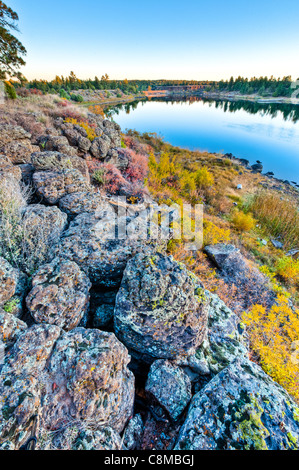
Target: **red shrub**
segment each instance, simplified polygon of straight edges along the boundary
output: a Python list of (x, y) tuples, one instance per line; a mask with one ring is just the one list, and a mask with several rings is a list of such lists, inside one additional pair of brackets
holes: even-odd
[(125, 172), (125, 176), (130, 182), (134, 183), (139, 182), (143, 182), (148, 172), (148, 159), (146, 155), (137, 153), (133, 150), (127, 149), (125, 151), (129, 157), (130, 161), (129, 165)]

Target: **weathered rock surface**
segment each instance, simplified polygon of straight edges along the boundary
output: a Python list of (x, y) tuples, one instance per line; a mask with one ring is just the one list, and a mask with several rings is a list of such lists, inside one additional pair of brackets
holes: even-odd
[(90, 152), (93, 156), (94, 157), (101, 160), (105, 159), (112, 144), (111, 140), (110, 139), (107, 135), (104, 134), (100, 137), (98, 137), (94, 139), (90, 148)]
[(32, 289), (26, 299), (27, 306), (32, 316), (37, 323), (44, 323), (53, 324), (68, 331), (78, 326), (88, 308), (89, 302), (89, 291), (91, 284), (84, 272), (80, 270), (77, 264), (68, 260), (55, 258), (51, 263), (41, 266), (32, 279)]
[(237, 358), (248, 357), (247, 338), (241, 322), (237, 315), (232, 312), (219, 298), (218, 296), (205, 291), (205, 295), (209, 300), (208, 331), (208, 336), (197, 351), (196, 355), (189, 358), (189, 365), (193, 370), (201, 375), (217, 374)]
[[(45, 429), (52, 430), (57, 429), (62, 423), (73, 422), (88, 422), (97, 426), (110, 426), (118, 432), (122, 431), (132, 412), (134, 397), (134, 376), (127, 368), (130, 358), (126, 349), (116, 338), (113, 333), (107, 333), (96, 330), (87, 330), (83, 328), (78, 328), (61, 336), (57, 342), (48, 366), (50, 380), (47, 380), (42, 412), (42, 422)], [(57, 384), (53, 391), (53, 383)]]
[[(146, 250), (150, 251), (160, 249), (166, 246), (166, 240), (162, 240), (154, 235), (149, 234), (149, 229), (146, 222), (143, 218), (139, 218), (131, 220), (124, 216), (117, 219), (114, 211), (108, 203), (103, 203), (100, 209), (97, 210), (95, 214), (84, 213), (77, 216), (71, 223), (69, 229), (63, 234), (60, 244), (54, 249), (54, 254), (65, 257), (74, 261), (85, 271), (95, 286), (103, 286), (107, 288), (113, 288), (119, 285), (128, 260), (138, 252)], [(118, 234), (116, 231), (116, 225), (119, 221), (118, 230)], [(124, 234), (119, 233), (124, 227)], [(125, 230), (127, 227), (127, 237)]]
[(299, 409), (282, 387), (277, 384), (258, 366), (246, 359), (241, 359), (232, 363), (204, 387), (192, 400), (186, 421), (182, 427), (175, 449), (180, 450), (236, 450), (276, 450), (299, 449)]
[(16, 181), (20, 181), (22, 176), (22, 173), (19, 167), (12, 164), (10, 158), (4, 155), (0, 155), (0, 177), (2, 182), (3, 178), (12, 178), (16, 180)]
[(147, 381), (145, 388), (146, 393), (149, 399), (153, 398), (166, 410), (173, 421), (176, 421), (180, 416), (192, 398), (191, 389), (191, 382), (188, 376), (184, 370), (168, 361), (159, 360), (154, 362), (151, 366)]
[(144, 430), (144, 427), (141, 415), (137, 414), (130, 420), (124, 432), (123, 437), (123, 445), (126, 450), (133, 450), (140, 449)]
[(20, 313), (21, 306), (20, 305), (24, 296), (26, 292), (27, 280), (27, 276), (19, 270), (11, 266), (5, 259), (0, 257), (0, 307), (8, 308), (13, 313), (17, 315)]
[(116, 149), (110, 149), (105, 159), (105, 161), (112, 164), (121, 171), (123, 171), (127, 169), (130, 162), (130, 157), (127, 152), (126, 149), (118, 148), (114, 148)]
[(261, 303), (271, 306), (274, 302), (276, 297), (272, 290), (269, 287), (269, 280), (241, 254), (239, 249), (232, 245), (221, 244), (205, 246), (204, 251), (220, 270), (222, 276), (227, 284), (236, 286), (238, 290), (236, 302), (240, 304), (241, 309), (245, 309), (250, 308), (252, 304)]
[(36, 171), (43, 171), (48, 170), (52, 171), (69, 170), (71, 169), (80, 171), (85, 179), (89, 181), (89, 173), (87, 165), (85, 160), (77, 156), (71, 156), (55, 151), (46, 151), (44, 152), (37, 152), (32, 154), (31, 159), (31, 164), (35, 167)]
[(43, 198), (45, 202), (52, 205), (57, 204), (62, 197), (68, 194), (82, 191), (90, 189), (87, 181), (79, 170), (65, 170), (58, 171), (38, 171), (33, 174), (33, 182), (37, 195)]
[(91, 295), (90, 308), (89, 312), (92, 324), (94, 328), (104, 329), (113, 324), (114, 312), (117, 290), (107, 291), (102, 291), (98, 289), (91, 291)]
[[(117, 432), (121, 432), (132, 413), (134, 398), (134, 376), (126, 367), (130, 360), (126, 349), (112, 334), (78, 328), (66, 333), (54, 325), (42, 324), (29, 328), (21, 335), (5, 357), (5, 363), (0, 373), (0, 393), (3, 399), (0, 403), (0, 445), (14, 446), (18, 449), (28, 439), (34, 416), (38, 416), (36, 435), (42, 446), (46, 444), (45, 439), (49, 432), (66, 429), (77, 426), (79, 430), (86, 431), (90, 428), (103, 432), (101, 428), (112, 427), (111, 435), (94, 434), (91, 441), (93, 446), (118, 446)], [(88, 443), (90, 435), (88, 431), (86, 439)], [(73, 442), (78, 442), (76, 433)], [(66, 442), (62, 434), (62, 442)]]
[(53, 433), (44, 433), (40, 438), (37, 448), (37, 450), (100, 450), (104, 451), (117, 450), (122, 450), (122, 441), (118, 433), (117, 433), (110, 427), (101, 428), (95, 431), (75, 424), (60, 432), (53, 435)]
[(8, 347), (17, 340), (22, 333), (27, 329), (27, 324), (16, 317), (6, 312), (0, 307), (0, 348), (2, 343), (4, 343), (5, 347)]
[(88, 191), (90, 192), (81, 192), (69, 194), (59, 200), (59, 208), (69, 216), (74, 217), (82, 213), (86, 212), (90, 213), (94, 213), (101, 209), (103, 201), (100, 193), (96, 192)]
[(117, 335), (135, 356), (147, 362), (152, 362), (156, 358), (173, 359), (192, 355), (205, 338), (207, 325), (208, 304), (197, 283), (196, 276), (192, 277), (185, 266), (179, 264), (170, 257), (158, 254), (150, 256), (139, 254), (129, 261), (125, 270), (121, 286), (116, 299), (115, 314), (115, 330)]
[(40, 136), (37, 141), (42, 151), (52, 151), (61, 153), (68, 156), (77, 156), (78, 154), (75, 148), (69, 145), (68, 139), (64, 136), (46, 135), (42, 136)]

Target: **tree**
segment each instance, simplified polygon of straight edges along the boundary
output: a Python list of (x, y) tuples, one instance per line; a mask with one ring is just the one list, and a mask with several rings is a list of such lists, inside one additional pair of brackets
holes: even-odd
[(22, 56), (26, 55), (26, 49), (22, 44), (11, 32), (11, 30), (18, 31), (16, 23), (19, 19), (18, 14), (0, 0), (0, 79), (4, 79), (8, 76), (12, 77), (14, 76), (20, 78), (21, 74), (18, 69), (25, 64), (25, 62)]

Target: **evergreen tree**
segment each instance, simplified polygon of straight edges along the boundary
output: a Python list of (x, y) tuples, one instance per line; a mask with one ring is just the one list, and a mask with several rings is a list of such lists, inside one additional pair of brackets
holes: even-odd
[(25, 64), (22, 56), (26, 55), (26, 49), (22, 44), (10, 31), (18, 31), (16, 23), (19, 19), (17, 13), (1, 1), (0, 2), (0, 79), (4, 79), (8, 76), (13, 77), (13, 76), (20, 77), (19, 68)]

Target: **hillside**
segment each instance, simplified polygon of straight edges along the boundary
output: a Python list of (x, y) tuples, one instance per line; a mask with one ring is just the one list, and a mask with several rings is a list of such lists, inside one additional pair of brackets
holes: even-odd
[[(298, 192), (296, 187), (263, 174), (259, 162), (254, 166), (228, 155), (193, 152), (171, 146), (153, 134), (123, 133), (118, 124), (106, 118), (101, 108), (80, 106), (56, 95), (31, 94), (12, 100), (7, 98), (0, 114), (0, 393), (0, 449), (13, 450), (28, 445), (37, 449), (156, 450), (272, 450), (299, 449), (299, 378), (298, 355), (299, 327), (298, 296), (299, 274), (298, 245), (299, 241)], [(181, 221), (179, 212), (183, 204), (204, 205), (203, 246), (191, 251), (186, 250), (186, 238), (174, 239), (174, 233)]]

